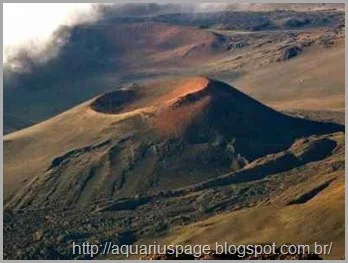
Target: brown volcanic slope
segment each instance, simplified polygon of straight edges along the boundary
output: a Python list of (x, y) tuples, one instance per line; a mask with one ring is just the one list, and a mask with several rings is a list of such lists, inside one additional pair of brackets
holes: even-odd
[[(125, 197), (182, 187), (216, 177), (225, 173), (238, 170), (257, 158), (287, 149), (298, 138), (315, 134), (324, 134), (344, 130), (343, 126), (294, 118), (274, 111), (224, 83), (218, 81), (197, 77), (141, 86), (129, 87), (102, 95), (38, 125), (4, 136), (4, 173), (5, 207), (16, 209), (54, 207), (81, 207), (92, 203), (109, 201)], [(330, 150), (332, 146), (324, 144), (324, 149)], [(313, 156), (315, 160), (325, 156)]]
[[(321, 189), (318, 194), (302, 202), (285, 205), (279, 204), (279, 199), (288, 198), (297, 193), (293, 190), (302, 191), (309, 187), (314, 187), (309, 184), (317, 184), (317, 180), (313, 178), (311, 182), (291, 188), (268, 202), (248, 208), (228, 213), (222, 213), (200, 222), (187, 226), (177, 227), (170, 232), (166, 237), (156, 239), (156, 242), (162, 244), (200, 244), (203, 242), (214, 247), (216, 241), (222, 244), (226, 242), (233, 244), (255, 244), (276, 242), (278, 244), (290, 243), (297, 244), (312, 244), (316, 242), (321, 245), (333, 243), (331, 254), (321, 255), (325, 259), (340, 259), (344, 258), (345, 243), (344, 238), (345, 234), (344, 211), (345, 197), (344, 172), (342, 169), (340, 172), (323, 176), (321, 177), (328, 179), (333, 175), (338, 177), (331, 183), (321, 184)], [(137, 243), (146, 243), (146, 240), (141, 240)], [(306, 191), (303, 196), (307, 195)]]
[(193, 27), (185, 27), (155, 22), (144, 22), (140, 23), (106, 24), (76, 27), (74, 33), (77, 40), (77, 46), (82, 45), (81, 48), (86, 48), (83, 43), (88, 42), (92, 42), (91, 46), (96, 39), (89, 39), (94, 35), (102, 40), (96, 43), (96, 48), (103, 43), (105, 43), (104, 52), (106, 52), (110, 61), (115, 60), (123, 65), (131, 65), (133, 70), (142, 66), (149, 65), (173, 66), (180, 65), (193, 65), (215, 57), (219, 52), (224, 51), (225, 38), (214, 33), (197, 29)]
[(344, 76), (345, 72), (345, 57), (344, 38), (335, 40), (334, 45), (329, 48), (324, 48), (313, 47), (302, 54), (288, 61), (270, 65), (266, 67), (261, 67), (257, 70), (251, 70), (249, 74), (233, 81), (240, 89), (261, 101), (278, 109), (291, 109), (322, 110), (331, 110), (344, 112), (345, 104), (345, 80)]

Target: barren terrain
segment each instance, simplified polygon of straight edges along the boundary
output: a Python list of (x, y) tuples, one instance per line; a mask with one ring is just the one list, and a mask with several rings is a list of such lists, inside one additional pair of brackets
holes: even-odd
[[(122, 12), (105, 8), (105, 16), (95, 23), (59, 28), (56, 33), (57, 40), (68, 35), (57, 56), (42, 65), (21, 53), (11, 61), (20, 63), (25, 70), (4, 69), (4, 251), (5, 259), (90, 259), (89, 255), (73, 255), (71, 242), (101, 244), (108, 241), (118, 244), (209, 244), (226, 241), (237, 244), (283, 243), (306, 244), (334, 242), (332, 253), (323, 258), (340, 259), (344, 257), (345, 140), (344, 13), (341, 5), (251, 5), (229, 5), (224, 11), (198, 12), (171, 12), (171, 6), (145, 11), (139, 6), (125, 5)], [(98, 255), (96, 259), (121, 259), (118, 255)]]

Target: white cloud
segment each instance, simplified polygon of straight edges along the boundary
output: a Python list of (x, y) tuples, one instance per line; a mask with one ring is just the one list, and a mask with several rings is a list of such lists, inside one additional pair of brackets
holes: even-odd
[(82, 22), (92, 21), (96, 19), (98, 14), (93, 4), (81, 3), (4, 3), (3, 8), (3, 41), (4, 45), (3, 54), (5, 63), (7, 56), (19, 48), (30, 46), (31, 49), (35, 48), (35, 53), (39, 53), (49, 42), (54, 31), (60, 25), (71, 25)]

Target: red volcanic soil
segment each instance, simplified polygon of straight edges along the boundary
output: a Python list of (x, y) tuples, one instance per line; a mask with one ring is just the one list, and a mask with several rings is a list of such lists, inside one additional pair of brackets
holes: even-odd
[(162, 110), (157, 114), (155, 119), (154, 124), (159, 135), (165, 137), (169, 137), (174, 136), (178, 137), (184, 133), (184, 132), (190, 125), (200, 114), (203, 110), (209, 103), (210, 100), (209, 95), (201, 100), (179, 107), (167, 107)]
[(156, 106), (156, 113), (152, 123), (160, 136), (173, 136), (181, 134), (190, 124), (192, 120), (196, 119), (203, 110), (209, 103), (211, 99), (210, 95), (205, 96), (191, 101), (191, 96), (203, 91), (208, 87), (209, 83), (208, 79), (201, 77), (195, 77), (171, 83), (169, 91), (164, 93), (162, 84), (144, 86), (136, 88), (132, 87), (111, 92), (98, 97), (91, 104), (91, 108), (96, 111), (107, 114), (119, 114), (145, 107)]
[(96, 98), (90, 105), (93, 110), (107, 114), (119, 114), (145, 107), (155, 106), (156, 107), (161, 108), (166, 105), (169, 106), (183, 99), (186, 95), (201, 91), (208, 86), (209, 80), (202, 77), (193, 77), (195, 78), (190, 78), (178, 80), (166, 83), (162, 83), (150, 85), (138, 86), (132, 86), (104, 94)]
[(202, 113), (204, 108), (208, 105), (211, 99), (210, 95), (205, 96), (197, 99), (191, 100), (191, 96), (197, 94), (207, 88), (209, 84), (209, 80), (202, 77), (188, 79), (187, 81), (170, 92), (158, 98), (155, 103), (162, 106), (155, 118), (154, 125), (159, 134), (163, 136), (179, 136), (187, 129), (194, 119), (196, 119)]
[(188, 94), (192, 93), (197, 92), (206, 88), (209, 83), (209, 80), (203, 77), (198, 77), (194, 78), (191, 78), (186, 81), (185, 82), (166, 94), (165, 94), (159, 98), (156, 102), (157, 103), (163, 103), (167, 104), (168, 103), (172, 103), (181, 97), (185, 96)]
[(326, 124), (294, 118), (280, 113), (262, 104), (232, 87), (222, 82), (201, 77), (196, 77), (166, 82), (123, 89), (100, 96), (91, 104), (91, 108), (102, 113), (113, 114), (118, 114), (142, 108), (151, 108), (152, 112), (151, 117), (147, 119), (157, 136), (170, 138), (177, 137), (194, 144), (211, 142), (219, 138), (224, 138), (228, 141), (235, 141), (235, 147), (242, 149), (250, 149), (243, 154), (251, 159), (265, 154), (266, 146), (276, 151), (291, 144), (295, 138), (306, 136), (310, 134), (321, 134), (344, 129), (340, 125)]

